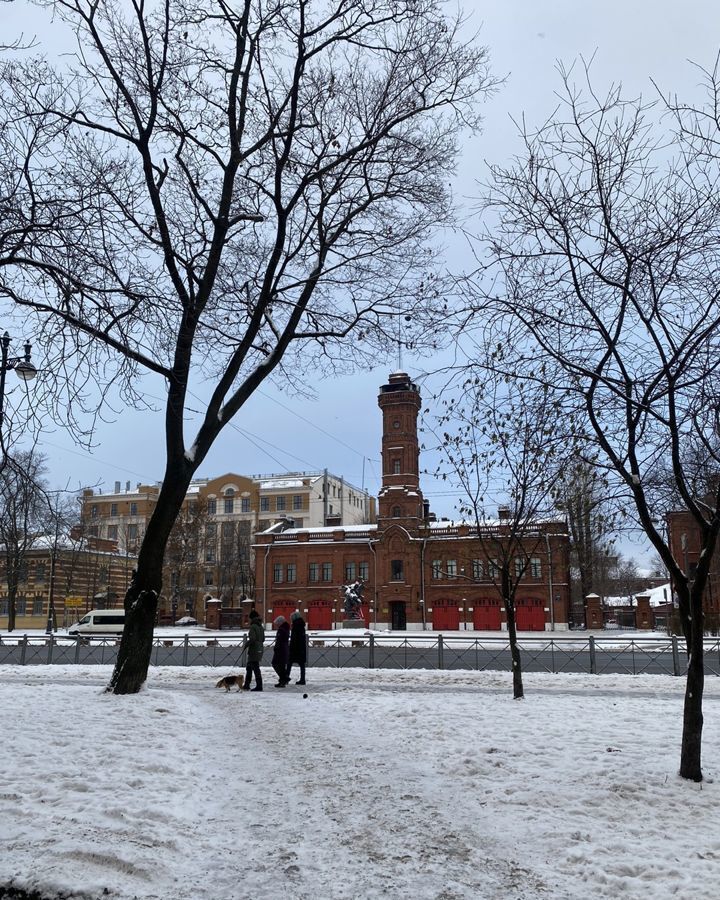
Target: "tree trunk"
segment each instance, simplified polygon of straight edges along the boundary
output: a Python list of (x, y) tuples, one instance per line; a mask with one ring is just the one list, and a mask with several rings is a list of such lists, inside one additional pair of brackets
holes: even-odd
[(13, 584), (13, 579), (12, 576), (8, 582), (8, 620), (7, 631), (10, 632), (14, 631), (16, 626), (16, 605), (18, 589), (17, 588), (17, 584)]
[(509, 596), (509, 592), (504, 592), (504, 599), (508, 629), (508, 633), (512, 663), (513, 681), (513, 693), (514, 699), (520, 699), (524, 698), (524, 691), (522, 678), (521, 657), (520, 651), (517, 642), (517, 635), (514, 603), (513, 598)]
[(118, 694), (133, 694), (139, 692), (146, 679), (152, 653), (153, 635), (159, 597), (162, 586), (162, 573), (165, 550), (172, 527), (181, 509), (192, 475), (188, 469), (183, 469), (180, 473), (166, 474), (155, 509), (152, 515), (139, 552), (137, 569), (134, 573), (125, 597), (125, 624), (114, 670), (106, 691)]
[(680, 771), (681, 777), (699, 782), (703, 779), (701, 764), (701, 749), (703, 722), (702, 706), (704, 686), (703, 627), (702, 592), (693, 590), (691, 594), (690, 606), (692, 613), (690, 624), (690, 647), (684, 705)]

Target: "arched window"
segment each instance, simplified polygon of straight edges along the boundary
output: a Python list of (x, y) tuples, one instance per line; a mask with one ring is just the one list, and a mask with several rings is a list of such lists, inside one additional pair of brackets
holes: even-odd
[(401, 517), (402, 516), (402, 512), (401, 507), (395, 505), (392, 509), (392, 514), (391, 512), (392, 517), (397, 518)]
[(227, 514), (233, 514), (234, 498), (234, 494), (235, 492), (233, 488), (227, 488), (224, 492), (224, 512)]

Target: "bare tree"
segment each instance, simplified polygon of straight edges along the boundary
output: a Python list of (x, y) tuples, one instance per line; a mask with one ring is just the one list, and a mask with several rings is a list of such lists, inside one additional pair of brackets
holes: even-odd
[[(488, 244), (497, 279), (493, 286), (478, 272), (475, 295), (483, 329), (501, 349), (493, 363), (510, 378), (546, 384), (564, 416), (576, 422), (577, 437), (619, 485), (625, 503), (670, 572), (677, 590), (688, 654), (680, 775), (696, 781), (702, 780), (703, 602), (710, 562), (720, 529), (720, 492), (709, 498), (699, 489), (720, 462), (720, 289), (716, 275), (720, 256), (720, 210), (716, 201), (720, 178), (717, 157), (707, 157), (681, 134), (669, 132), (652, 107), (641, 100), (626, 101), (616, 86), (603, 97), (594, 92), (586, 69), (586, 87), (578, 89), (564, 70), (561, 104), (548, 122), (535, 131), (523, 128), (524, 153), (510, 168), (494, 168), (486, 202), (487, 215), (493, 218)], [(693, 582), (674, 556), (661, 526), (674, 492), (699, 529), (702, 550)], [(711, 120), (717, 96), (711, 95), (705, 112)], [(668, 489), (665, 470), (670, 469), (674, 491)]]
[(46, 484), (44, 480), (45, 460), (40, 454), (18, 453), (14, 458), (6, 459), (4, 467), (0, 471), (0, 546), (3, 557), (8, 596), (8, 632), (15, 629), (16, 607), (20, 586), (27, 576), (27, 555), (47, 530), (49, 519), (49, 510), (47, 505)]
[(611, 553), (615, 540), (612, 533), (618, 518), (608, 495), (607, 479), (581, 456), (569, 460), (566, 468), (559, 474), (557, 507), (567, 519), (570, 542), (570, 557), (573, 577), (571, 591), (573, 609), (583, 610), (585, 598), (591, 593), (606, 594), (605, 587), (612, 557)]
[[(445, 298), (432, 269), (428, 240), (437, 228), (453, 221), (448, 186), (461, 129), (478, 127), (477, 103), (491, 88), (485, 50), (460, 38), (460, 21), (448, 19), (439, 0), (302, 0), (298, 2), (174, 0), (151, 6), (96, 0), (47, 0), (56, 20), (76, 30), (77, 51), (70, 67), (59, 72), (41, 60), (11, 62), (1, 71), (9, 190), (4, 192), (0, 255), (2, 293), (34, 320), (52, 361), (44, 366), (55, 392), (91, 407), (82, 378), (103, 388), (116, 378), (126, 400), (141, 402), (135, 373), (151, 372), (165, 381), (165, 468), (160, 495), (140, 549), (137, 571), (126, 597), (127, 622), (109, 689), (117, 693), (137, 692), (147, 676), (165, 544), (192, 477), (220, 433), (264, 380), (273, 375), (300, 383), (310, 366), (343, 371), (385, 350), (397, 309), (411, 314), (418, 347), (436, 340), (433, 327)], [(187, 435), (187, 398), (205, 382), (210, 391), (196, 434)]]
[[(531, 561), (545, 556), (547, 536), (554, 531), (549, 525), (556, 519), (557, 492), (555, 475), (565, 450), (564, 445), (556, 441), (552, 425), (554, 410), (545, 390), (528, 390), (499, 381), (470, 379), (456, 386), (451, 381), (445, 390), (453, 399), (446, 401), (447, 411), (440, 419), (441, 445), (446, 461), (438, 470), (461, 490), (460, 512), (474, 525), (474, 533), (483, 554), (484, 571), (473, 571), (473, 580), (486, 579), (493, 584), (505, 609), (512, 663), (514, 699), (524, 697), (521, 653), (517, 638), (516, 603), (518, 591), (531, 573)], [(471, 572), (477, 564), (465, 567)]]

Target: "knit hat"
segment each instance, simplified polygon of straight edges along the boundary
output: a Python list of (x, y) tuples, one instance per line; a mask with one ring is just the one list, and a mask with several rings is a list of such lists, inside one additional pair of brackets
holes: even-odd
[(291, 614), (291, 621), (296, 621), (296, 620), (301, 618), (299, 611), (296, 611)]
[(277, 616), (273, 623), (276, 627), (286, 622), (286, 620), (284, 616)]

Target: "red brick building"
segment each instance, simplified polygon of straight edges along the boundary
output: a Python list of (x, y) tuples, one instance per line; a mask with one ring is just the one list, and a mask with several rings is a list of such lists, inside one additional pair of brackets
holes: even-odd
[[(502, 630), (505, 626), (505, 612), (492, 574), (496, 561), (489, 557), (488, 542), (479, 540), (468, 523), (434, 522), (420, 487), (417, 415), (421, 406), (419, 390), (406, 373), (397, 372), (381, 387), (378, 401), (383, 418), (382, 457), (382, 484), (378, 498), (378, 524), (299, 529), (287, 518), (256, 537), (255, 603), (267, 622), (298, 609), (304, 613), (311, 629), (333, 628), (344, 618), (342, 586), (361, 578), (365, 582), (363, 614), (367, 626), (383, 629), (457, 629)], [(516, 597), (518, 630), (565, 630), (568, 626), (569, 575), (567, 526), (563, 521), (540, 522), (527, 537), (526, 558), (516, 563), (524, 573)], [(507, 527), (502, 518), (490, 529), (496, 541)]]
[[(692, 581), (696, 570), (701, 548), (701, 534), (689, 512), (676, 511), (667, 514), (668, 540), (673, 557)], [(720, 622), (720, 548), (716, 548), (710, 566), (703, 604), (705, 616), (705, 630), (717, 633)]]

